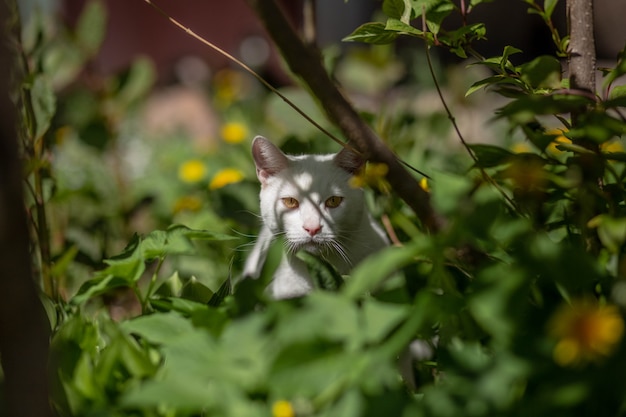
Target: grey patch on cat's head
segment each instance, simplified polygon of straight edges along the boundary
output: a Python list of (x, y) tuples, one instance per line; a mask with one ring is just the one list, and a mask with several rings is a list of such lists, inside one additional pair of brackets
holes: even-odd
[(256, 166), (257, 176), (262, 184), (265, 184), (267, 178), (276, 174), (289, 166), (289, 160), (282, 151), (268, 140), (262, 136), (256, 136), (253, 141), (252, 146), (252, 153)]
[(351, 150), (347, 148), (343, 148), (334, 158), (335, 165), (343, 169), (349, 173), (354, 174), (361, 169), (365, 161), (362, 157)]

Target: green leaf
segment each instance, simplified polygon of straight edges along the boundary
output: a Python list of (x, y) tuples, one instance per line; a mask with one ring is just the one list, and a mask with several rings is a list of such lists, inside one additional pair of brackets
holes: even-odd
[(332, 342), (340, 342), (349, 344), (353, 347), (361, 343), (362, 339), (361, 335), (357, 308), (353, 301), (337, 293), (314, 291), (304, 298), (304, 305), (298, 310), (287, 314), (282, 306), (273, 306), (281, 314), (283, 319), (276, 325), (275, 338), (282, 345), (298, 344), (322, 339)]
[(577, 139), (592, 140), (598, 143), (603, 143), (616, 137), (620, 137), (626, 133), (626, 123), (620, 118), (613, 117), (609, 112), (603, 111), (592, 111), (584, 114), (579, 118), (579, 123), (576, 127), (569, 130), (568, 135), (572, 140), (576, 141)]
[(483, 88), (487, 87), (491, 85), (495, 85), (507, 83), (517, 85), (519, 81), (514, 79), (510, 77), (506, 77), (501, 75), (494, 75), (496, 76), (489, 77), (485, 79), (478, 81), (472, 84), (465, 94), (466, 97), (475, 92)]
[(195, 254), (197, 250), (190, 240), (223, 241), (238, 239), (232, 236), (201, 230), (194, 230), (182, 225), (175, 224), (168, 227), (165, 231), (157, 230), (151, 232), (141, 240), (141, 251), (143, 258), (147, 260), (165, 257), (168, 255), (188, 255)]
[(534, 121), (537, 115), (548, 115), (565, 113), (569, 113), (573, 111), (578, 111), (593, 103), (591, 99), (585, 97), (570, 95), (555, 94), (549, 95), (533, 94), (531, 95), (523, 96), (513, 101), (502, 108), (498, 112), (499, 117), (506, 116), (512, 118), (518, 123), (526, 123)]
[(467, 302), (473, 316), (480, 325), (500, 343), (508, 344), (515, 330), (515, 314), (522, 314), (521, 310), (516, 312), (515, 307), (521, 303), (516, 297), (523, 296), (523, 288), (526, 281), (523, 270), (511, 268), (510, 266), (499, 264), (482, 271), (476, 279), (484, 286), (479, 290), (475, 290)]
[(133, 334), (141, 337), (152, 343), (159, 344), (166, 344), (175, 338), (180, 337), (185, 334), (193, 332), (194, 328), (189, 320), (177, 313), (171, 312), (165, 313), (157, 313), (140, 317), (120, 323), (120, 328), (129, 334)]
[(522, 65), (519, 68), (519, 73), (521, 74), (521, 78), (534, 88), (550, 88), (555, 89), (561, 87), (561, 63), (554, 57), (545, 55), (536, 58), (530, 62)]
[(123, 287), (127, 287), (129, 284), (128, 280), (124, 278), (111, 275), (106, 275), (95, 278), (84, 283), (79, 289), (76, 294), (71, 300), (71, 304), (81, 304), (96, 296), (108, 293), (113, 289)]
[(515, 54), (522, 53), (523, 51), (519, 49), (509, 45), (508, 45), (504, 47), (503, 53), (500, 62), (502, 70), (503, 70), (510, 65), (509, 60), (508, 60), (510, 56)]
[(155, 373), (157, 366), (151, 362), (147, 352), (142, 350), (134, 339), (121, 331), (116, 324), (109, 322), (105, 323), (108, 342), (105, 349), (101, 350), (93, 374), (99, 386), (111, 391), (117, 389), (119, 384), (126, 383), (129, 379), (133, 379), (137, 382), (151, 376)]
[(106, 8), (102, 1), (90, 0), (84, 7), (79, 18), (76, 28), (76, 35), (77, 41), (81, 48), (87, 55), (92, 56), (97, 52), (105, 37), (106, 33), (106, 25), (107, 17)]
[(388, 44), (393, 42), (398, 36), (398, 34), (391, 31), (387, 31), (383, 23), (376, 22), (372, 23), (367, 23), (360, 26), (348, 36), (342, 39), (346, 42), (353, 41), (363, 42), (373, 44)]
[[(435, 35), (439, 34), (442, 22), (455, 8), (454, 4), (450, 1), (441, 1), (426, 11), (426, 19), (427, 25), (430, 31)], [(418, 16), (422, 14), (420, 13)]]
[(198, 312), (207, 311), (207, 305), (203, 303), (176, 297), (162, 297), (164, 298), (150, 299), (150, 304), (157, 310), (163, 312), (168, 312), (173, 311), (188, 316), (190, 316)]
[(598, 232), (598, 236), (603, 245), (612, 253), (619, 253), (620, 249), (626, 241), (626, 218), (616, 218), (606, 214), (602, 214), (595, 217), (588, 222), (588, 226), (591, 228), (596, 228)]
[(126, 107), (132, 105), (147, 95), (156, 80), (157, 75), (155, 65), (149, 58), (143, 57), (139, 57), (133, 61), (132, 65), (119, 91), (114, 97), (120, 107)]
[(611, 90), (609, 94), (609, 99), (613, 101), (615, 100), (624, 99), (626, 98), (626, 85), (621, 85), (617, 86), (614, 86)]
[(626, 45), (618, 54), (618, 61), (614, 69), (609, 72), (605, 78), (603, 83), (603, 87), (606, 88), (610, 86), (615, 80), (625, 74), (626, 74)]
[(208, 302), (208, 305), (215, 307), (220, 306), (226, 297), (232, 293), (232, 285), (230, 277), (222, 283), (217, 291), (216, 291)]
[(416, 28), (397, 19), (392, 18), (387, 20), (385, 27), (385, 30), (414, 36), (422, 38), (425, 36), (424, 32)]
[(357, 298), (369, 291), (373, 291), (395, 272), (411, 261), (420, 251), (425, 242), (421, 240), (417, 240), (399, 248), (393, 247), (387, 248), (367, 258), (356, 267), (349, 279), (347, 279), (342, 292), (351, 298)]
[(311, 278), (316, 285), (320, 288), (328, 290), (336, 290), (343, 285), (343, 279), (339, 273), (335, 269), (335, 268), (326, 261), (305, 251), (300, 251), (296, 256), (304, 262)]
[(213, 295), (213, 292), (206, 286), (200, 282), (194, 277), (191, 277), (183, 286), (181, 293), (181, 297), (185, 299), (205, 304), (209, 302)]
[(322, 417), (334, 417), (338, 416), (345, 417), (359, 417), (365, 415), (364, 410), (366, 407), (364, 400), (360, 391), (356, 389), (351, 389), (344, 393), (339, 400), (328, 409), (317, 416)]
[(397, 19), (402, 21), (408, 23), (412, 15), (412, 11), (411, 4), (409, 0), (384, 0), (382, 6), (382, 11), (387, 17)]
[(552, 15), (557, 5), (559, 0), (545, 0), (544, 2), (544, 6), (545, 16), (549, 19)]
[(364, 303), (361, 310), (362, 315), (361, 320), (362, 324), (361, 328), (363, 337), (367, 343), (379, 343), (385, 340), (389, 334), (399, 323), (405, 319), (409, 311), (408, 306), (404, 305), (393, 304), (380, 302), (374, 299), (367, 299)]
[(474, 144), (469, 145), (478, 160), (476, 166), (484, 168), (496, 167), (508, 163), (514, 155), (511, 151), (494, 145)]
[(32, 128), (35, 139), (40, 138), (48, 131), (53, 117), (56, 111), (56, 97), (52, 88), (46, 77), (43, 74), (35, 77), (32, 83), (29, 87), (32, 103), (32, 108), (35, 116), (34, 125)]

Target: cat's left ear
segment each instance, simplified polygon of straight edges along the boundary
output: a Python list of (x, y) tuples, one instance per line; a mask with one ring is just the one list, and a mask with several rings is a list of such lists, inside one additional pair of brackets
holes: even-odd
[(343, 169), (349, 173), (354, 175), (359, 171), (366, 161), (362, 157), (351, 150), (345, 148), (335, 155), (334, 160), (335, 165)]

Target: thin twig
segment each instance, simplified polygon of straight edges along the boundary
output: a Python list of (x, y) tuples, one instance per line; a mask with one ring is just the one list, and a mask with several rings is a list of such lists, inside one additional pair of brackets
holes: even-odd
[(386, 231), (389, 238), (390, 239), (394, 246), (403, 246), (403, 244), (399, 239), (393, 228), (393, 226), (389, 217), (386, 213), (381, 216), (381, 221)]
[[(452, 125), (459, 139), (479, 170), (484, 180), (494, 186), (500, 193), (514, 211), (518, 212), (516, 204), (497, 183), (495, 180), (493, 180), (480, 165), (477, 157), (474, 152), (466, 141), (457, 124), (454, 116), (447, 104), (442, 92), (440, 85), (435, 74), (430, 51), (430, 45), (426, 44), (426, 54), (427, 62), (432, 79), (441, 102)], [(427, 32), (428, 28), (426, 24), (426, 16), (425, 9), (423, 6), (422, 15), (423, 32)]]
[(197, 34), (188, 27), (185, 26), (169, 15), (162, 9), (150, 0), (143, 0), (158, 12), (176, 26), (192, 37), (221, 54), (239, 66), (256, 79), (273, 93), (279, 97), (288, 105), (309, 122), (331, 139), (343, 147), (348, 149), (360, 155), (360, 152), (341, 140), (326, 129), (309, 116), (278, 90), (251, 68), (243, 62), (221, 48)]

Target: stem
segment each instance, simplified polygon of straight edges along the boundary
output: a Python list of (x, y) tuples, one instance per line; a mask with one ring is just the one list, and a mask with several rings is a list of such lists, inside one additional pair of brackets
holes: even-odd
[(149, 300), (155, 285), (158, 278), (158, 275), (163, 264), (166, 256), (159, 257), (157, 265), (151, 278), (150, 283), (146, 292), (145, 297), (142, 298), (138, 290), (137, 284), (135, 285), (136, 293), (138, 297), (141, 301), (142, 313), (144, 314), (148, 313), (147, 308)]
[[(514, 212), (519, 212), (515, 203), (496, 182), (494, 179), (489, 176), (483, 168), (479, 166), (479, 162), (475, 154), (468, 144), (465, 140), (460, 130), (453, 114), (448, 106), (443, 94), (439, 83), (435, 74), (430, 51), (430, 45), (426, 44), (426, 55), (428, 67), (440, 100), (446, 112), (448, 118), (451, 122), (457, 136), (479, 170), (484, 180), (489, 183), (497, 189), (509, 205)], [(423, 30), (425, 33), (428, 29), (426, 24), (425, 9), (423, 9), (422, 18)]]
[(37, 225), (36, 230), (38, 243), (40, 254), (40, 265), (43, 284), (45, 294), (54, 300), (58, 300), (58, 291), (51, 273), (51, 263), (50, 236), (47, 221), (45, 200), (43, 194), (43, 179), (40, 168), (34, 171), (35, 191), (35, 206), (37, 221)]
[(558, 32), (552, 21), (551, 17), (547, 16), (544, 9), (541, 6), (534, 2), (528, 3), (531, 7), (535, 9), (542, 18), (544, 22), (550, 31), (552, 39), (557, 49), (557, 54), (560, 56), (566, 56), (566, 51), (562, 50), (562, 40)]

